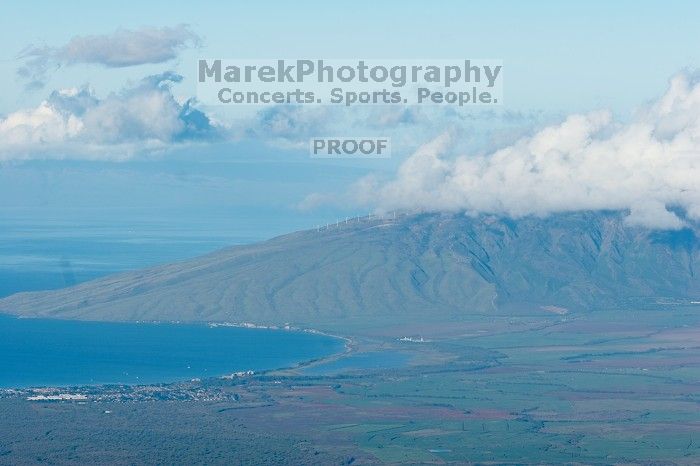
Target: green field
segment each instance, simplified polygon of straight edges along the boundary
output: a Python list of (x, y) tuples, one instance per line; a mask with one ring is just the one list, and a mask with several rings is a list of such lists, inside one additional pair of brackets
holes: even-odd
[(424, 343), (402, 342), (387, 336), (354, 337), (349, 357), (366, 353), (399, 352), (406, 362), (400, 367), (351, 370), (324, 376), (322, 360), (310, 366), (229, 380), (211, 379), (200, 383), (208, 389), (235, 392), (239, 401), (216, 402), (34, 403), (15, 396), (0, 400), (0, 464), (37, 463), (76, 464), (88, 461), (129, 464), (168, 463), (178, 458), (193, 464), (355, 464), (398, 463), (421, 464), (478, 463), (501, 464), (700, 464), (700, 313), (698, 308), (669, 307), (665, 309), (508, 317), (472, 317), (479, 333), (458, 326)]

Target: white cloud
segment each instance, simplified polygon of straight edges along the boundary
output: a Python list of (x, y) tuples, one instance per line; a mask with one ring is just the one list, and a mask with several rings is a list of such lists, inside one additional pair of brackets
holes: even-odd
[(545, 128), (508, 146), (485, 155), (468, 155), (450, 156), (451, 137), (448, 133), (421, 147), (401, 165), (395, 178), (385, 183), (370, 177), (362, 180), (355, 189), (360, 201), (377, 205), (379, 210), (402, 209), (428, 211), (464, 211), (468, 213), (492, 213), (512, 216), (545, 215), (556, 212), (584, 210), (626, 210), (630, 212), (627, 223), (656, 228), (677, 229), (685, 224), (671, 209), (680, 208), (690, 220), (700, 220), (700, 84), (691, 76), (681, 74), (673, 78), (667, 91), (661, 98), (640, 110), (628, 123), (613, 122), (609, 112), (604, 111), (569, 116), (560, 124)]
[(276, 147), (307, 150), (311, 136), (348, 136), (352, 135), (386, 137), (391, 137), (392, 150), (397, 151), (415, 146), (427, 138), (448, 127), (460, 132), (463, 136), (459, 143), (473, 147), (478, 145), (493, 146), (494, 139), (513, 141), (513, 131), (520, 135), (535, 123), (535, 117), (508, 112), (482, 111), (472, 110), (465, 119), (465, 113), (458, 113), (448, 107), (423, 107), (396, 105), (377, 105), (348, 107), (340, 105), (333, 106), (319, 105), (277, 105), (260, 109), (251, 117), (243, 120), (237, 136), (257, 139)]
[(148, 27), (136, 30), (120, 29), (111, 34), (83, 36), (75, 36), (67, 43), (59, 47), (41, 46), (30, 46), (21, 52), (19, 58), (25, 62), (17, 71), (18, 75), (27, 81), (27, 88), (43, 88), (49, 71), (64, 66), (79, 64), (96, 64), (113, 68), (166, 62), (177, 57), (180, 51), (189, 46), (197, 46), (201, 39), (184, 24), (173, 27), (154, 28)]
[(44, 101), (37, 108), (33, 109), (20, 111), (10, 114), (7, 118), (0, 120), (0, 136), (2, 140), (2, 145), (6, 147), (19, 147), (44, 144), (52, 144), (77, 135), (83, 128), (83, 122), (74, 115), (60, 115), (48, 101)]
[(334, 112), (326, 106), (305, 107), (298, 105), (277, 105), (265, 108), (257, 112), (253, 120), (249, 122), (245, 133), (247, 137), (266, 140), (267, 142), (285, 147), (306, 148), (310, 137), (324, 134), (330, 126), (339, 116), (339, 112)]
[(334, 195), (326, 193), (311, 193), (306, 196), (303, 200), (296, 205), (296, 208), (300, 211), (304, 212), (311, 211), (321, 206), (322, 206), (334, 203), (336, 199)]
[(102, 99), (97, 98), (88, 88), (56, 90), (36, 108), (14, 112), (0, 119), (0, 160), (39, 158), (101, 158), (123, 159), (145, 150), (158, 150), (180, 142), (216, 137), (218, 132), (203, 113), (193, 108), (191, 100), (184, 103), (177, 102), (171, 92), (170, 85), (183, 79), (178, 75), (171, 73), (147, 77), (136, 85)]

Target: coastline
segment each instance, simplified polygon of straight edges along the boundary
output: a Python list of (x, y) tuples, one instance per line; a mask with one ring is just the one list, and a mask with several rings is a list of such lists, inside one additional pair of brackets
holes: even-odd
[[(31, 389), (89, 387), (93, 388), (97, 387), (121, 385), (131, 387), (174, 385), (243, 376), (255, 376), (294, 370), (335, 360), (348, 355), (353, 351), (356, 342), (350, 337), (324, 332), (319, 330), (286, 325), (282, 327), (248, 323), (220, 322), (180, 322), (112, 321), (73, 319), (56, 319), (44, 317), (23, 317), (10, 314), (0, 314), (0, 317), (16, 320), (38, 320), (36, 321), (91, 324), (158, 324), (212, 328), (225, 327), (256, 330), (281, 331), (300, 334), (315, 335), (335, 340), (330, 353), (300, 359), (286, 363), (281, 360), (279, 365), (271, 365), (266, 368), (256, 368), (254, 364), (241, 364), (238, 369), (226, 370), (216, 370), (208, 374), (204, 373), (190, 375), (186, 373), (179, 377), (160, 380), (156, 379), (142, 382), (137, 380), (123, 380), (87, 382), (83, 381), (50, 383), (40, 382), (36, 384), (20, 382), (2, 387), (3, 390), (20, 389)], [(251, 337), (254, 341), (257, 337)]]

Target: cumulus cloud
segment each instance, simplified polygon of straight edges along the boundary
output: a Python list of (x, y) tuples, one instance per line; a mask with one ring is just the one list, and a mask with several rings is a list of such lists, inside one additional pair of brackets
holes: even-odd
[(376, 107), (372, 108), (366, 122), (372, 127), (380, 129), (395, 128), (402, 125), (428, 124), (428, 120), (425, 116), (420, 107), (414, 106), (392, 106), (390, 107)]
[(688, 221), (700, 221), (700, 84), (696, 77), (681, 73), (673, 78), (665, 94), (638, 111), (630, 121), (617, 123), (607, 111), (571, 115), (559, 124), (547, 127), (498, 150), (482, 155), (451, 155), (455, 134), (446, 133), (421, 147), (401, 165), (394, 179), (384, 182), (371, 177), (361, 180), (355, 188), (358, 198), (365, 203), (377, 205), (379, 210), (462, 211), (472, 214), (489, 213), (516, 217), (582, 210), (609, 210), (628, 211), (628, 224), (664, 229), (679, 229)]
[(259, 139), (289, 147), (308, 147), (308, 137), (322, 135), (338, 117), (338, 113), (326, 106), (316, 106), (306, 107), (295, 105), (275, 105), (260, 110), (249, 124), (245, 136)]
[(18, 58), (25, 63), (17, 69), (17, 74), (26, 81), (27, 88), (40, 88), (44, 86), (49, 72), (64, 66), (79, 64), (95, 64), (115, 68), (160, 63), (173, 59), (186, 47), (197, 46), (201, 40), (186, 24), (173, 27), (154, 28), (150, 27), (135, 30), (121, 29), (111, 34), (105, 35), (75, 36), (68, 43), (55, 47), (30, 45), (20, 53)]
[(352, 135), (390, 137), (394, 151), (416, 146), (438, 132), (450, 127), (460, 130), (463, 137), (457, 143), (472, 146), (492, 146), (495, 141), (511, 141), (534, 125), (535, 118), (522, 118), (508, 112), (478, 111), (470, 112), (470, 118), (463, 118), (464, 112), (457, 113), (448, 107), (424, 107), (396, 105), (368, 106), (332, 106), (276, 105), (261, 109), (251, 117), (244, 119), (237, 136), (261, 140), (268, 144), (278, 147), (306, 150), (309, 144), (309, 138), (319, 136), (345, 136)]
[(169, 72), (145, 78), (135, 85), (100, 100), (88, 87), (57, 90), (35, 108), (14, 112), (0, 119), (0, 160), (36, 158), (127, 158), (145, 150), (159, 150), (173, 144), (196, 140), (216, 138), (219, 132), (205, 114), (194, 108), (192, 99), (179, 104), (171, 92), (171, 84), (179, 81), (183, 78), (176, 74)]

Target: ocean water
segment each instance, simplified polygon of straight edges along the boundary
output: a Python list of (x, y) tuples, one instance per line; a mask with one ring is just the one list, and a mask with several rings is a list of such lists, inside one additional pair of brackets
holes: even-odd
[[(342, 351), (343, 343), (337, 339), (304, 333), (224, 327), (212, 328), (205, 325), (145, 324), (126, 324), (20, 319), (0, 315), (0, 387), (120, 383), (131, 384), (165, 382), (220, 375), (237, 371), (279, 368)], [(227, 246), (253, 242), (261, 237), (260, 233), (250, 229), (242, 219), (226, 218), (206, 222), (178, 219), (160, 220), (149, 218), (119, 222), (95, 219), (79, 222), (62, 219), (13, 217), (0, 213), (0, 298), (17, 292), (62, 288), (112, 273), (141, 268), (196, 256)]]
[(36, 319), (21, 319), (0, 315), (0, 387), (61, 386), (87, 384), (107, 384), (116, 383), (133, 384), (167, 382), (224, 375), (237, 371), (253, 370), (257, 371), (291, 366), (303, 361), (314, 359), (342, 351), (344, 342), (340, 339), (314, 334), (277, 330), (219, 327), (212, 328), (207, 325), (108, 323)]
[(234, 225), (217, 223), (212, 225), (200, 222), (180, 223), (173, 221), (142, 220), (119, 223), (104, 221), (79, 222), (64, 220), (42, 220), (15, 218), (0, 215), (0, 298), (21, 291), (31, 291), (61, 288), (113, 273), (136, 269), (202, 255), (222, 247), (253, 242), (260, 238), (252, 234), (242, 234)]

